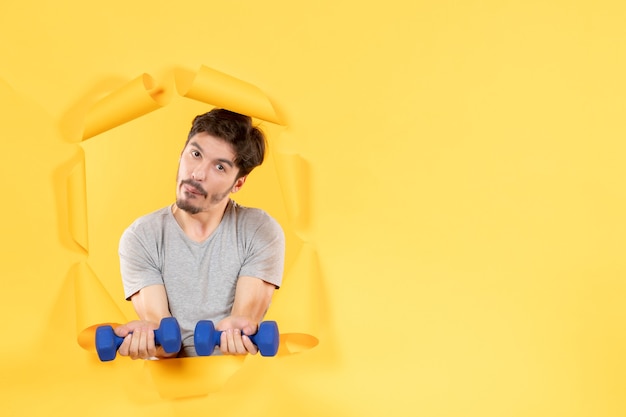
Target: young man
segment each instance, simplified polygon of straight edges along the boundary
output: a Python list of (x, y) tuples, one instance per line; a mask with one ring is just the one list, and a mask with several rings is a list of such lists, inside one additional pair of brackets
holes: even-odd
[(281, 285), (284, 262), (284, 234), (278, 223), (262, 210), (240, 206), (228, 197), (243, 187), (249, 173), (264, 161), (265, 139), (263, 133), (251, 124), (251, 118), (223, 109), (215, 109), (195, 118), (179, 161), (175, 204), (137, 219), (122, 235), (119, 251), (122, 276), (126, 298), (131, 301), (140, 319), (118, 327), (115, 331), (117, 335), (125, 338), (118, 352), (134, 359), (171, 356), (155, 345), (154, 332), (163, 317), (174, 316), (181, 326), (183, 347), (178, 356), (196, 356), (192, 334), (198, 320), (213, 320), (217, 329), (223, 331), (219, 350), (224, 354), (255, 354), (257, 349), (247, 336), (255, 333), (270, 304), (274, 290)]

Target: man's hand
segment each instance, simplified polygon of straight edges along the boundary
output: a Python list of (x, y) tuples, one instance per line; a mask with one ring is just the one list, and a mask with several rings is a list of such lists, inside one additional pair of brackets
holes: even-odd
[(123, 356), (129, 356), (132, 360), (139, 359), (162, 358), (176, 356), (176, 354), (166, 354), (162, 347), (155, 345), (155, 341), (154, 330), (159, 328), (159, 324), (153, 322), (137, 320), (118, 327), (114, 329), (115, 334), (125, 339), (118, 350), (118, 353)]
[(259, 350), (252, 342), (248, 336), (256, 333), (258, 328), (258, 324), (250, 319), (245, 317), (241, 317), (229, 316), (219, 322), (216, 326), (216, 330), (222, 331), (220, 342), (220, 349), (223, 354), (239, 355), (248, 354), (256, 354)]

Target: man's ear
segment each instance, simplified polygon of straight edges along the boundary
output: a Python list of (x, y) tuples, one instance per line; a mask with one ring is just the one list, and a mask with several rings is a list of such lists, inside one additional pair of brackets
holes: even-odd
[(245, 182), (247, 178), (247, 175), (244, 176), (239, 178), (235, 181), (235, 182), (231, 190), (231, 193), (235, 193), (241, 189)]

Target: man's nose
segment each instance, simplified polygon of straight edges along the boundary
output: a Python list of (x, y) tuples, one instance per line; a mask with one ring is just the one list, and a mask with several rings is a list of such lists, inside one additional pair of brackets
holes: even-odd
[(206, 177), (206, 172), (205, 167), (201, 164), (197, 166), (196, 166), (192, 172), (192, 179), (196, 181), (203, 181)]

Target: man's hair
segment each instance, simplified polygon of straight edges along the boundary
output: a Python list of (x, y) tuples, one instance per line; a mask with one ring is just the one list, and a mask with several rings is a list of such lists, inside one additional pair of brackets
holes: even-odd
[(221, 139), (232, 145), (236, 156), (234, 162), (239, 169), (238, 177), (242, 177), (249, 174), (254, 168), (262, 164), (265, 156), (266, 146), (266, 140), (264, 134), (259, 128), (252, 125), (252, 119), (248, 116), (237, 113), (224, 109), (215, 108), (209, 112), (195, 117), (186, 142), (186, 145), (195, 134), (203, 132)]

